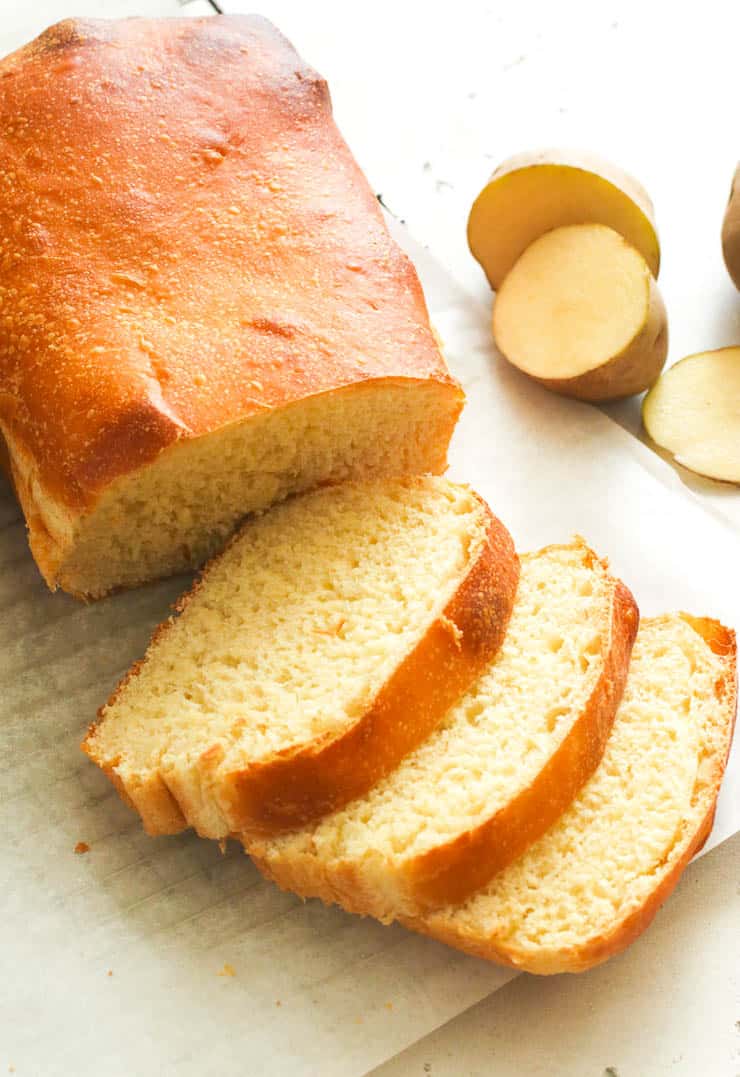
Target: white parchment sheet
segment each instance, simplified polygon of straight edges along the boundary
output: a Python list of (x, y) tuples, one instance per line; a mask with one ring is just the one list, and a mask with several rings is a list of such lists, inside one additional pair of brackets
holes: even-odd
[[(19, 1075), (193, 1075), (230, 1074), (343, 1077), (364, 1073), (506, 982), (511, 974), (412, 935), (294, 899), (259, 879), (249, 860), (233, 845), (223, 857), (215, 844), (187, 835), (153, 841), (78, 747), (84, 731), (124, 668), (142, 653), (150, 631), (188, 581), (170, 581), (86, 606), (47, 592), (28, 553), (22, 522), (8, 489), (0, 487), (0, 830), (0, 1071), (12, 1064)], [(415, 258), (452, 367), (465, 384), (469, 401), (454, 441), (451, 474), (475, 485), (509, 526), (521, 550), (583, 534), (633, 589), (644, 614), (678, 607), (740, 625), (739, 541), (728, 525), (696, 504), (662, 461), (596, 409), (559, 399), (532, 385), (495, 359), (488, 333), (488, 313), (458, 289), (434, 261), (396, 228)], [(738, 757), (736, 751), (724, 788), (711, 845), (740, 828)], [(89, 843), (88, 854), (74, 855), (76, 842)]]

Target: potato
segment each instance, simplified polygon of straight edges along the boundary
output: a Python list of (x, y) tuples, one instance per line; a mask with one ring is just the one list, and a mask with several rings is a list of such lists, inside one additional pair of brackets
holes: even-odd
[(514, 156), (498, 167), (473, 204), (468, 221), (468, 240), (471, 251), (483, 268), (493, 289), (498, 290), (508, 272), (525, 249), (544, 233), (560, 226), (584, 223), (601, 223), (613, 228), (642, 254), (653, 274), (657, 277), (660, 263), (660, 250), (651, 200), (639, 183), (610, 163), (580, 152), (554, 149)]
[(740, 290), (740, 166), (739, 164), (734, 175), (730, 194), (724, 218), (722, 232), (722, 246), (724, 259), (728, 272), (736, 287)]
[(496, 296), (493, 317), (493, 336), (500, 351), (515, 366), (555, 392), (589, 401), (607, 401), (640, 392), (656, 381), (667, 355), (667, 314), (650, 269), (641, 254), (612, 229), (600, 224), (564, 226), (544, 234), (526, 249), (506, 277)]
[(691, 355), (672, 366), (658, 381), (644, 400), (642, 415), (646, 431), (657, 445), (669, 451), (682, 466), (703, 476), (729, 482), (740, 483), (740, 347), (736, 346)]

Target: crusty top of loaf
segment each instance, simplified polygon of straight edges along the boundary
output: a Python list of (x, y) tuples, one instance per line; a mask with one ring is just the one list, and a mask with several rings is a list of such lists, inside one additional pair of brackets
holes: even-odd
[(422, 292), (414, 268), (390, 237), (375, 198), (333, 122), (327, 86), (270, 23), (259, 17), (61, 22), (0, 63), (0, 424), (12, 451), (26, 454), (46, 491), (70, 507), (85, 507), (111, 479), (145, 464), (178, 438), (202, 435), (233, 421), (313, 395), (374, 379), (435, 379), (456, 399), (460, 391), (449, 375), (431, 333)]

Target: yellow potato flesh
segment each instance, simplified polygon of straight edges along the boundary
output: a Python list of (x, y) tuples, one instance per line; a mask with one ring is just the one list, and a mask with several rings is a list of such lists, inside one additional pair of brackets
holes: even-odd
[[(503, 165), (500, 176), (496, 172), (473, 204), (468, 223), (468, 238), (471, 251), (483, 267), (494, 290), (498, 290), (506, 275), (524, 250), (543, 233), (562, 226), (584, 223), (600, 223), (614, 229), (642, 254), (654, 275), (659, 274), (660, 252), (656, 230), (650, 218), (651, 207), (645, 194), (636, 182), (614, 170), (614, 181), (606, 175), (570, 164), (540, 162), (508, 170)], [(606, 172), (613, 167), (604, 162), (603, 168)]]
[(647, 322), (650, 299), (650, 272), (643, 258), (614, 231), (601, 225), (582, 225), (556, 229), (540, 237), (522, 254), (499, 290), (494, 307), (493, 330), (496, 344), (509, 361), (526, 373), (541, 380), (570, 379), (603, 366), (626, 350)]
[(658, 445), (672, 453), (678, 463), (690, 470), (707, 477), (740, 484), (740, 347), (730, 347), (687, 357), (663, 374), (644, 400), (643, 421), (648, 434)]

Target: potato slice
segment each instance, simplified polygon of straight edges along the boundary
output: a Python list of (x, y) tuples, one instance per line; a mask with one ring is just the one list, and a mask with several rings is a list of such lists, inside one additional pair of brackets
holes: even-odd
[(560, 226), (583, 223), (601, 223), (613, 228), (643, 255), (653, 274), (657, 277), (660, 263), (660, 250), (652, 203), (646, 192), (638, 182), (609, 162), (581, 152), (554, 149), (514, 156), (498, 167), (473, 204), (468, 221), (468, 240), (471, 251), (483, 268), (493, 289), (497, 291), (506, 275), (526, 248), (544, 233)]
[(736, 287), (740, 290), (740, 166), (739, 164), (734, 175), (729, 199), (724, 218), (722, 232), (722, 246), (724, 259), (728, 272)]
[(553, 391), (585, 400), (606, 401), (638, 393), (654, 383), (662, 368), (667, 354), (667, 313), (646, 260), (615, 231), (599, 223), (558, 228), (541, 236), (523, 253), (505, 279), (494, 304), (493, 335), (498, 348), (511, 363)]
[(740, 484), (740, 347), (727, 347), (717, 350), (691, 355), (672, 366), (658, 381), (644, 400), (642, 415), (646, 431), (656, 444), (669, 451), (682, 466), (705, 477)]

